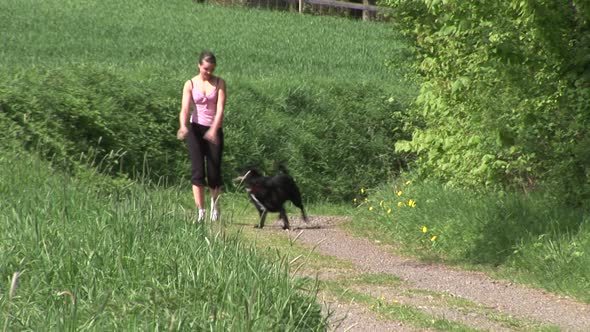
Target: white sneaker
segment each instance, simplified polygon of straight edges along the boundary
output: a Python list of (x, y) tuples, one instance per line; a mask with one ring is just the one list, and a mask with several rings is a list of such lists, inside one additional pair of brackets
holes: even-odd
[(211, 216), (211, 221), (218, 221), (220, 214), (219, 210), (217, 208), (213, 208), (215, 209), (212, 209)]
[(198, 217), (196, 222), (199, 223), (204, 221), (206, 214), (206, 210), (204, 209), (199, 209), (198, 212)]
[(212, 197), (211, 200), (211, 215), (210, 217), (211, 221), (216, 221), (219, 219), (220, 215), (220, 213), (219, 208), (217, 204), (217, 200), (220, 198), (218, 196), (216, 201)]

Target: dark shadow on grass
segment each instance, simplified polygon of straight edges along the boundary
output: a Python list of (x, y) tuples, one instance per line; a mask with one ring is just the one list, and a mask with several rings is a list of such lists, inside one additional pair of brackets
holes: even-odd
[(514, 197), (513, 199), (506, 199), (491, 206), (483, 213), (483, 217), (478, 220), (482, 224), (478, 239), (474, 243), (471, 248), (466, 254), (466, 258), (469, 262), (497, 266), (503, 264), (513, 253), (517, 245), (535, 240), (540, 236), (544, 234), (550, 235), (566, 233), (577, 229), (583, 219), (580, 212), (562, 207), (552, 206), (551, 202)]
[[(334, 216), (308, 216), (308, 222), (303, 221), (301, 217), (289, 217), (290, 227), (290, 231), (303, 230), (325, 229), (329, 229), (336, 228), (340, 224), (348, 220), (346, 217)], [(283, 225), (283, 221), (280, 219), (276, 219), (271, 223), (266, 225), (265, 228), (274, 229), (282, 229)]]

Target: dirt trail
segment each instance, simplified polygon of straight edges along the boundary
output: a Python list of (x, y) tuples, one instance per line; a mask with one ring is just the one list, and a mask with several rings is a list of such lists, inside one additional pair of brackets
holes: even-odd
[[(536, 327), (553, 325), (564, 331), (590, 331), (590, 305), (579, 303), (570, 299), (520, 285), (492, 279), (482, 273), (465, 271), (438, 264), (429, 264), (405, 257), (398, 256), (366, 239), (354, 237), (335, 226), (342, 221), (337, 218), (314, 217), (310, 224), (303, 224), (297, 220), (293, 220), (294, 230), (288, 233), (290, 237), (310, 247), (315, 247), (315, 251), (321, 254), (352, 262), (358, 273), (376, 273), (389, 274), (400, 278), (405, 286), (401, 287), (357, 287), (356, 291), (389, 301), (411, 305), (434, 316), (457, 322), (473, 328), (487, 330), (511, 330), (515, 328), (501, 319), (490, 319), (490, 317), (507, 317), (529, 322)], [(352, 305), (348, 308), (351, 314), (343, 320), (343, 324), (332, 326), (336, 330), (370, 330), (374, 331), (413, 330), (398, 322), (380, 321), (359, 306)], [(449, 306), (449, 300), (462, 300), (473, 304), (472, 309)], [(341, 303), (335, 302), (336, 312), (342, 316), (342, 311), (348, 309)], [(404, 292), (403, 287), (414, 289), (410, 292)]]
[(331, 319), (330, 329), (334, 331), (356, 331), (360, 332), (365, 331), (421, 331), (415, 328), (409, 327), (400, 322), (379, 319), (377, 315), (361, 305), (354, 303), (344, 303), (333, 297), (324, 293), (320, 293), (319, 298), (324, 304), (325, 313), (330, 313)]

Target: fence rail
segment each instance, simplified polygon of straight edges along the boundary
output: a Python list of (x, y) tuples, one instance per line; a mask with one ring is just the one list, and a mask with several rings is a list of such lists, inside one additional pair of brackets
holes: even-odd
[(312, 13), (327, 14), (323, 9), (328, 9), (328, 15), (339, 14), (345, 13), (345, 15), (366, 20), (376, 19), (381, 20), (387, 20), (388, 14), (392, 13), (392, 9), (388, 7), (382, 7), (374, 5), (375, 0), (362, 0), (362, 3), (337, 0), (191, 0), (194, 2), (207, 2), (211, 1), (215, 3), (226, 5), (238, 5), (251, 7), (295, 11), (302, 13), (311, 11)]
[(300, 10), (301, 12), (303, 3), (306, 3), (314, 5), (321, 5), (331, 7), (344, 8), (360, 10), (371, 12), (389, 12), (392, 10), (389, 8), (372, 5), (342, 1), (334, 0), (299, 0), (300, 6)]

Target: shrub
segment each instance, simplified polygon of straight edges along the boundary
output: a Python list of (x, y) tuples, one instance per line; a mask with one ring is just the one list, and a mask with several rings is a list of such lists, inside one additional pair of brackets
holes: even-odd
[(416, 131), (411, 141), (396, 144), (397, 150), (418, 153), (417, 165), (422, 176), (441, 178), (446, 182), (477, 187), (534, 189), (539, 183), (552, 184), (561, 197), (579, 205), (590, 197), (590, 173), (587, 149), (590, 99), (589, 52), (590, 11), (583, 1), (488, 1), (468, 2), (462, 1), (392, 0), (388, 3), (396, 7), (401, 27), (415, 38), (419, 60), (418, 69), (424, 78), (415, 111), (424, 119), (425, 127)]
[[(392, 148), (396, 140), (409, 139), (408, 123), (412, 123), (400, 98), (385, 87), (376, 88), (366, 84), (341, 84), (335, 87), (332, 82), (319, 82), (306, 86), (296, 81), (272, 88), (266, 87), (258, 88), (244, 80), (232, 83), (232, 97), (228, 102), (225, 121), (226, 145), (223, 168), (226, 187), (233, 188), (231, 180), (244, 165), (256, 164), (268, 172), (274, 172), (277, 163), (284, 162), (301, 185), (306, 199), (340, 200), (349, 198), (358, 184), (373, 185), (400, 170), (405, 163), (405, 156), (393, 153)], [(179, 96), (159, 89), (174, 82), (136, 82), (134, 78), (100, 66), (81, 65), (64, 68), (29, 71), (25, 74), (20, 73), (0, 85), (0, 105), (4, 114), (4, 125), (18, 128), (21, 142), (30, 149), (37, 149), (56, 164), (75, 172), (75, 166), (89, 162), (103, 172), (125, 178), (149, 175), (154, 182), (177, 183), (188, 180), (189, 167), (185, 145), (175, 139), (178, 122)]]

